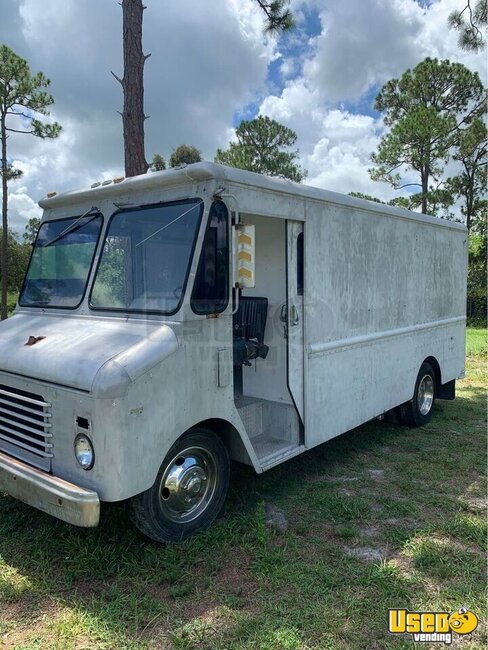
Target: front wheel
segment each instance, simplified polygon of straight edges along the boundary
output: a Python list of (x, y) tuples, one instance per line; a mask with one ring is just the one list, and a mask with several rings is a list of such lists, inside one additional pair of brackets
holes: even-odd
[(157, 542), (181, 542), (197, 532), (207, 529), (219, 514), (226, 497), (229, 481), (230, 468), (228, 452), (221, 439), (210, 430), (201, 428), (192, 430), (178, 439), (168, 453), (161, 466), (155, 482), (151, 488), (131, 500), (132, 521), (145, 535)]
[(436, 382), (434, 370), (429, 363), (423, 363), (419, 371), (416, 382), (413, 399), (400, 407), (401, 419), (406, 424), (416, 427), (426, 424), (431, 420), (433, 407), (435, 402), (436, 388)]

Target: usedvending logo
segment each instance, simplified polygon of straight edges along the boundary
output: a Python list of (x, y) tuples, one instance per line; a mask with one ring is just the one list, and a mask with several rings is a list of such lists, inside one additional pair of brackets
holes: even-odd
[(437, 642), (449, 645), (453, 643), (453, 633), (461, 636), (470, 634), (478, 627), (478, 620), (477, 615), (463, 607), (453, 613), (444, 612), (411, 612), (405, 609), (389, 609), (389, 632), (394, 635), (405, 634), (411, 635), (413, 641), (418, 643), (422, 642), (431, 643)]

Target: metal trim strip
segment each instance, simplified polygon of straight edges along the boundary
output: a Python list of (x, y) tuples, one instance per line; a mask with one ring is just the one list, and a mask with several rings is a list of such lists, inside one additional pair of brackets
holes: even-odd
[(429, 322), (377, 333), (365, 335), (323, 343), (313, 343), (308, 345), (308, 357), (310, 358), (320, 354), (335, 350), (341, 348), (348, 348), (359, 345), (416, 332), (466, 321), (466, 316), (461, 316), (452, 318)]
[[(0, 433), (0, 439), (4, 440), (10, 444), (16, 446), (20, 447), (36, 455), (46, 458), (52, 458), (53, 454), (49, 452), (43, 451), (34, 447), (17, 440), (12, 440), (12, 438), (6, 436)], [(17, 432), (12, 432), (17, 436), (23, 439), (27, 439), (33, 442), (32, 439)], [(38, 445), (47, 448), (52, 448), (53, 444), (46, 443), (43, 445)], [(8, 427), (4, 429), (8, 431)]]
[[(0, 398), (0, 405), (4, 404), (3, 405), (20, 409), (25, 412), (46, 418), (52, 418), (51, 413), (35, 410), (21, 404), (16, 404), (10, 401), (5, 400)], [(44, 423), (44, 426), (48, 426), (48, 423)]]
[[(43, 430), (46, 428), (52, 428), (52, 423), (39, 420), (36, 420), (25, 415), (17, 412), (14, 413), (10, 410), (5, 409), (0, 407), (0, 419), (4, 419), (10, 421), (9, 416), (19, 419), (34, 425), (39, 426)], [(42, 413), (38, 413), (42, 417), (50, 416), (50, 414)], [(2, 418), (2, 414), (8, 417)], [(20, 423), (16, 423), (20, 426), (22, 426)], [(13, 421), (11, 423), (15, 424)]]
[[(13, 431), (8, 428), (12, 426), (20, 429), (25, 432), (39, 436), (43, 438), (49, 438), (54, 435), (45, 431), (43, 427), (37, 429), (28, 426), (16, 421), (9, 418), (6, 418), (0, 415), (0, 431), (3, 429), (14, 433), (14, 435), (21, 435), (16, 433), (15, 432), (15, 428)], [(28, 440), (32, 440), (32, 436), (29, 436)]]
[(51, 407), (51, 404), (46, 402), (33, 399), (25, 396), (21, 394), (11, 393), (5, 390), (0, 388), (0, 395), (4, 395), (8, 398), (13, 398), (22, 402), (24, 402), (45, 408)]

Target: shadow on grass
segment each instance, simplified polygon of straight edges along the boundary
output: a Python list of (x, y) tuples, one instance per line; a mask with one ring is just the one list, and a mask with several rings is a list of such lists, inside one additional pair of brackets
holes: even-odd
[[(143, 647), (151, 639), (160, 638), (161, 647), (192, 648), (300, 648), (306, 641), (312, 647), (374, 647), (391, 647), (385, 628), (386, 609), (392, 606), (419, 607), (422, 602), (432, 602), (431, 585), (436, 579), (440, 606), (476, 606), (484, 578), (478, 560), (472, 561), (483, 538), (462, 500), (483, 473), (485, 436), (472, 437), (472, 423), (483, 424), (485, 395), (483, 388), (468, 386), (468, 392), (453, 403), (438, 403), (433, 423), (421, 430), (377, 422), (369, 423), (259, 476), (247, 467), (235, 466), (225, 512), (210, 530), (178, 546), (159, 546), (148, 541), (131, 526), (124, 503), (103, 507), (100, 528), (87, 531), (75, 529), (5, 497), (0, 497), (0, 601), (12, 608), (12, 617), (34, 618), (50, 603), (72, 611), (72, 629), (107, 647)], [(365, 523), (378, 532), (373, 544), (385, 550), (385, 561), (370, 563), (344, 555), (344, 543), (356, 548), (368, 542), (360, 538)], [(263, 500), (271, 500), (284, 510), (290, 526), (284, 534), (271, 530), (265, 523)], [(462, 472), (456, 459), (460, 441), (471, 435)], [(411, 572), (389, 560), (404, 553), (411, 555)], [(437, 532), (457, 541), (458, 547), (431, 541)], [(65, 634), (64, 647), (74, 647), (76, 639)]]

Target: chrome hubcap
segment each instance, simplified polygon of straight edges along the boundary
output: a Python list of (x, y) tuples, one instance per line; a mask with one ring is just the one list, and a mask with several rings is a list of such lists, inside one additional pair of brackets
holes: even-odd
[(206, 509), (212, 498), (216, 488), (217, 464), (211, 452), (206, 449), (197, 447), (189, 447), (179, 452), (169, 463), (161, 481), (160, 494), (160, 505), (166, 518), (176, 523), (186, 523), (194, 520)]
[(421, 380), (419, 384), (417, 399), (417, 402), (420, 413), (425, 416), (430, 412), (434, 399), (434, 385), (433, 378), (429, 375), (425, 375)]

